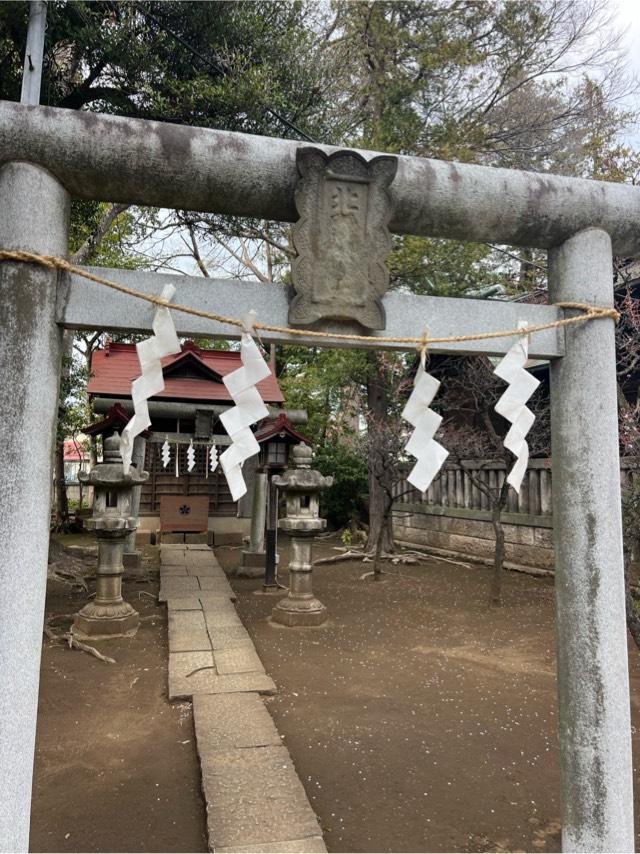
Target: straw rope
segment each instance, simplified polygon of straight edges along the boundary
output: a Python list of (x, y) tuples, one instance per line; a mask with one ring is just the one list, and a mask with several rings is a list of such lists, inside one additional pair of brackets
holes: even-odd
[[(24, 251), (14, 251), (0, 250), (0, 261), (32, 263), (51, 269), (61, 270), (73, 274), (141, 300), (187, 314), (242, 328), (246, 325), (243, 320), (175, 303), (154, 295), (150, 295), (89, 272), (72, 264), (60, 256), (36, 254)], [(346, 341), (367, 344), (381, 343), (404, 344), (422, 350), (432, 344), (456, 343), (522, 336), (523, 329), (512, 329), (473, 334), (442, 337), (400, 337), (344, 334), (286, 327), (255, 322), (252, 327), (257, 331), (261, 330), (294, 336)], [(578, 302), (561, 302), (553, 304), (559, 308), (579, 310), (582, 314), (552, 322), (528, 326), (525, 331), (528, 335), (550, 329), (579, 324), (596, 319), (611, 318), (617, 322), (621, 316), (616, 310)]]

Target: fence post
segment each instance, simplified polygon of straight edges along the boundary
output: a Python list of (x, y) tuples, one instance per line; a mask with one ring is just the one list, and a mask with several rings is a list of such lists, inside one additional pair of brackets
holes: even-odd
[[(633, 851), (634, 840), (629, 691), (625, 610), (617, 411), (614, 321), (606, 319), (566, 328), (566, 356), (551, 362), (551, 416), (553, 467), (553, 509), (556, 564), (557, 654), (562, 795), (563, 850), (575, 852)], [(549, 289), (551, 302), (578, 301), (611, 307), (613, 297), (611, 240), (603, 230), (585, 229), (549, 252)]]
[[(0, 493), (0, 739), (0, 851), (20, 852), (28, 850), (30, 807), (49, 536), (52, 464), (58, 401), (61, 337), (55, 319), (57, 273), (32, 264), (0, 263), (0, 407), (4, 421), (0, 455), (2, 482)], [(69, 202), (65, 189), (42, 167), (14, 161), (0, 167), (0, 249), (22, 249), (37, 253), (66, 255)]]

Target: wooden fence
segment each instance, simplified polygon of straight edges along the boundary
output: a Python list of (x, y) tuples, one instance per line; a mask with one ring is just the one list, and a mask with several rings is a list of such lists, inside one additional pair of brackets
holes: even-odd
[[(446, 464), (424, 495), (409, 484), (405, 476), (394, 486), (395, 505), (399, 510), (408, 505), (415, 512), (430, 512), (431, 507), (446, 515), (447, 509), (459, 509), (478, 512), (478, 518), (486, 518), (490, 508), (489, 496), (477, 485), (478, 480), (493, 489), (499, 489), (505, 477), (506, 467), (504, 462), (488, 460), (466, 460), (459, 464)], [(517, 522), (550, 526), (552, 510), (552, 471), (550, 458), (531, 459), (519, 494), (510, 488), (505, 513), (511, 516), (521, 516), (522, 520), (512, 519)], [(623, 488), (629, 485), (636, 465), (633, 460), (622, 458), (621, 463), (621, 477)], [(476, 514), (463, 514), (469, 517)]]

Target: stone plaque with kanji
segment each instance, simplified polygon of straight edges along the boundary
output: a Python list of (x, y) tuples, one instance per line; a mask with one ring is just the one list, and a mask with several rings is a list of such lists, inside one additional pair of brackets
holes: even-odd
[(397, 157), (379, 156), (369, 160), (352, 151), (339, 151), (329, 155), (316, 148), (305, 147), (298, 150), (297, 159), (299, 178), (295, 196), (299, 219), (293, 227), (293, 242), (297, 255), (292, 266), (293, 283), (296, 294), (290, 305), (289, 322), (294, 325), (308, 325), (328, 319), (355, 321), (367, 329), (385, 329), (385, 314), (381, 299), (389, 287), (389, 274), (386, 263), (391, 246), (388, 225), (393, 210), (388, 189), (396, 174)]

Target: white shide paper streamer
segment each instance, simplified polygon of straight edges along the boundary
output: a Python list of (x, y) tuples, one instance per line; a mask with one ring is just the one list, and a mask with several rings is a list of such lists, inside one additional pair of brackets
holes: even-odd
[(218, 465), (218, 454), (216, 446), (212, 444), (209, 454), (209, 470), (213, 473), (216, 469)]
[[(507, 482), (519, 493), (522, 481), (527, 469), (529, 458), (529, 450), (526, 437), (535, 420), (535, 414), (525, 405), (541, 382), (524, 369), (528, 358), (528, 336), (525, 332), (510, 349), (494, 370), (494, 374), (509, 384), (508, 387), (495, 405), (495, 411), (512, 423), (504, 441), (504, 446), (516, 456), (516, 462), (507, 476)], [(526, 322), (520, 322), (517, 328), (526, 329)]]
[(239, 500), (247, 491), (241, 468), (244, 461), (259, 452), (260, 447), (251, 430), (250, 425), (268, 416), (268, 411), (255, 384), (271, 375), (271, 371), (250, 334), (246, 332), (242, 334), (240, 351), (242, 366), (224, 377), (223, 381), (233, 400), (236, 405), (221, 414), (220, 419), (231, 440), (231, 445), (218, 457), (234, 501)]
[(193, 444), (193, 440), (191, 440), (187, 450), (187, 470), (190, 474), (195, 465), (195, 450)]
[[(120, 451), (123, 461), (124, 475), (128, 474), (132, 458), (134, 438), (151, 425), (148, 408), (147, 400), (162, 391), (165, 387), (161, 363), (162, 358), (179, 352), (181, 347), (169, 309), (160, 305), (156, 309), (152, 326), (155, 335), (136, 344), (136, 349), (141, 368), (141, 375), (133, 381), (131, 389), (134, 414), (123, 430), (120, 441)], [(169, 301), (175, 293), (175, 286), (168, 284), (162, 290), (161, 297)]]
[(169, 464), (171, 456), (170, 445), (168, 439), (167, 435), (161, 449), (161, 457), (164, 469), (166, 469)]
[(415, 428), (405, 448), (407, 452), (416, 457), (417, 461), (407, 478), (410, 483), (422, 492), (426, 491), (448, 456), (448, 451), (433, 438), (443, 418), (429, 408), (440, 386), (440, 382), (426, 372), (423, 355), (417, 371), (412, 392), (402, 412), (402, 417)]

